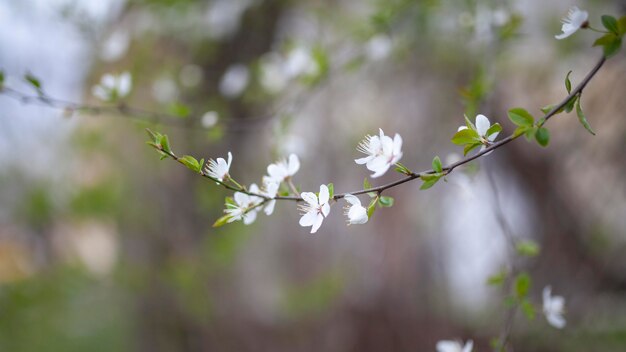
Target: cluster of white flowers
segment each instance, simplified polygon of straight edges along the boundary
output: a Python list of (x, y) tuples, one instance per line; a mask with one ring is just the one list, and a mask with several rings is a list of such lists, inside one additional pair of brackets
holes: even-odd
[(367, 169), (374, 172), (371, 177), (376, 178), (385, 174), (389, 168), (400, 160), (402, 156), (402, 137), (397, 133), (392, 140), (390, 136), (385, 136), (383, 130), (379, 128), (379, 136), (373, 136), (367, 135), (366, 138), (359, 143), (357, 150), (367, 155), (366, 157), (361, 158), (354, 160), (358, 164), (365, 164)]
[(296, 79), (300, 77), (313, 76), (319, 74), (321, 67), (315, 58), (311, 49), (301, 45), (291, 49), (285, 58), (277, 53), (270, 53), (263, 57), (261, 61), (260, 82), (264, 89), (271, 93), (277, 93), (286, 88), (290, 80)]
[(132, 78), (129, 72), (124, 72), (118, 75), (116, 75), (107, 73), (102, 76), (99, 84), (94, 86), (92, 89), (92, 94), (96, 97), (104, 101), (115, 101), (128, 96), (132, 88)]

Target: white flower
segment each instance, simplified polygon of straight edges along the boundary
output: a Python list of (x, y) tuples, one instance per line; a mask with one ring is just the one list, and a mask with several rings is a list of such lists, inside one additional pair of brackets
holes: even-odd
[[(268, 178), (264, 176), (263, 184), (264, 182), (264, 190), (261, 194), (270, 198), (276, 197), (279, 188), (279, 184)], [(268, 216), (273, 213), (276, 201), (277, 200), (273, 199), (268, 201), (266, 207), (265, 205), (264, 211)]]
[(241, 64), (236, 64), (229, 67), (223, 76), (221, 80), (219, 85), (219, 89), (222, 95), (229, 98), (235, 98), (239, 96), (244, 91), (248, 84), (249, 78), (249, 73), (248, 69), (245, 65)]
[(222, 158), (217, 158), (217, 160), (211, 159), (209, 160), (205, 169), (205, 173), (209, 176), (223, 182), (224, 179), (229, 176), (229, 171), (231, 164), (232, 160), (232, 156), (231, 152), (228, 152), (228, 163)]
[(370, 61), (379, 61), (387, 58), (390, 54), (393, 48), (393, 44), (390, 38), (386, 35), (378, 34), (370, 39), (367, 43), (365, 48), (365, 52)]
[(346, 194), (343, 198), (351, 205), (344, 208), (346, 209), (345, 214), (348, 218), (348, 224), (363, 224), (368, 221), (368, 217), (366, 208), (362, 206), (360, 200), (355, 196), (350, 194)]
[(311, 225), (311, 233), (315, 233), (321, 225), (325, 217), (329, 215), (330, 207), (329, 203), (330, 198), (329, 191), (326, 185), (320, 185), (319, 197), (311, 192), (302, 192), (301, 195), (306, 204), (300, 205), (300, 208), (303, 212), (302, 216), (299, 222), (300, 226), (306, 227)]
[(463, 347), (461, 342), (457, 341), (443, 340), (438, 342), (436, 346), (437, 352), (471, 352), (473, 347), (473, 341), (469, 339)]
[(98, 98), (105, 101), (113, 101), (120, 98), (126, 97), (130, 93), (132, 86), (132, 79), (129, 72), (124, 72), (120, 75), (106, 74), (102, 76), (100, 83), (92, 88), (92, 94)]
[(288, 56), (284, 65), (284, 71), (288, 78), (294, 78), (303, 75), (316, 75), (319, 71), (319, 65), (314, 59), (312, 55), (310, 50), (303, 47), (296, 47), (295, 49), (291, 50)]
[(563, 316), (564, 311), (564, 307), (565, 301), (563, 297), (559, 296), (551, 296), (551, 286), (546, 286), (543, 290), (543, 312), (549, 324), (556, 328), (561, 329), (566, 326), (566, 322)]
[(379, 136), (368, 136), (358, 144), (357, 150), (367, 155), (366, 157), (354, 160), (358, 164), (366, 164), (366, 166), (369, 170), (374, 172), (371, 177), (375, 178), (383, 175), (388, 170), (390, 166), (398, 162), (402, 156), (402, 139), (399, 134), (395, 134), (393, 141), (390, 136), (385, 136), (381, 128), (379, 131)]
[[(244, 224), (248, 225), (254, 222), (256, 218), (258, 210), (257, 206), (261, 203), (263, 199), (259, 197), (240, 192), (235, 192), (234, 197), (235, 204), (226, 203), (227, 208), (224, 212), (230, 216), (228, 223), (243, 219)], [(249, 189), (251, 193), (259, 194), (259, 189), (256, 184), (252, 184)]]
[[(485, 116), (481, 114), (476, 116), (475, 122), (476, 130), (480, 136), (482, 140), (483, 145), (481, 148), (482, 151), (484, 149), (498, 137), (499, 131), (494, 132), (489, 135), (486, 134), (491, 126), (489, 119)], [(460, 126), (457, 131), (461, 131), (462, 130), (467, 129), (467, 126)]]
[(204, 128), (210, 128), (214, 126), (218, 122), (219, 116), (217, 112), (213, 111), (208, 111), (203, 115), (201, 119), (201, 123)]
[(575, 7), (570, 8), (568, 12), (567, 17), (562, 19), (562, 27), (561, 29), (563, 33), (556, 35), (555, 38), (560, 40), (568, 37), (574, 33), (579, 29), (587, 26), (588, 12), (580, 10), (578, 7), (574, 6)]
[(268, 166), (267, 169), (269, 179), (277, 183), (283, 182), (287, 178), (292, 176), (298, 171), (300, 167), (300, 163), (298, 158), (296, 154), (291, 154), (288, 159), (289, 160), (282, 159)]
[(289, 81), (289, 78), (285, 71), (284, 62), (280, 55), (275, 53), (271, 53), (264, 56), (262, 59), (260, 77), (260, 82), (264, 89), (271, 93), (277, 93), (283, 90), (287, 85)]

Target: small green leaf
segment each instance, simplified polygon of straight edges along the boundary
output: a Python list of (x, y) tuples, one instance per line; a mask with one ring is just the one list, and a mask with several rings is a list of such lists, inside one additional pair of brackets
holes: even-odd
[(626, 16), (622, 16), (618, 21), (618, 32), (620, 36), (626, 34)]
[(486, 136), (490, 136), (495, 133), (497, 132), (501, 132), (502, 130), (502, 128), (500, 124), (498, 123), (494, 123), (494, 124), (490, 126), (486, 133)]
[(537, 129), (535, 126), (530, 126), (532, 127), (528, 127), (525, 132), (525, 137), (529, 142), (536, 138), (535, 137), (535, 136)]
[(608, 58), (616, 54), (619, 50), (621, 46), (621, 37), (616, 35), (612, 33), (609, 33), (597, 39), (593, 44), (593, 46), (603, 46), (604, 56)]
[(569, 77), (572, 72), (571, 69), (567, 74), (565, 80), (565, 86), (568, 94), (570, 94), (571, 90), (571, 82), (569, 78)]
[(366, 189), (371, 189), (372, 187), (372, 186), (367, 177), (366, 177), (363, 182), (363, 189), (368, 190)]
[(535, 317), (536, 313), (536, 310), (532, 302), (527, 299), (523, 299), (520, 305), (521, 309), (529, 321), (533, 321)]
[(556, 105), (552, 104), (550, 105), (548, 105), (540, 109), (544, 114), (548, 114), (548, 113), (553, 110)]
[(548, 146), (550, 137), (549, 132), (546, 128), (542, 127), (536, 130), (535, 135), (536, 141), (543, 147), (544, 147)]
[(467, 128), (472, 130), (476, 131), (476, 126), (471, 121), (466, 114), (464, 114), (464, 118), (466, 123)]
[(472, 144), (466, 144), (464, 148), (464, 156), (466, 155), (472, 150), (480, 146), (482, 146), (482, 143), (474, 143)]
[(164, 152), (169, 153), (171, 152), (171, 150), (168, 137), (166, 136), (168, 135), (161, 135), (159, 143)]
[(533, 128), (534, 127), (524, 126), (519, 126), (514, 132), (514, 136), (516, 137), (527, 133), (528, 130), (532, 130)]
[(516, 125), (521, 127), (528, 126), (532, 126), (534, 122), (534, 118), (529, 112), (522, 108), (513, 108), (508, 111), (508, 116), (512, 122)]
[(421, 187), (420, 186), (420, 190), (425, 190), (430, 188), (435, 185), (442, 176), (441, 174), (427, 174), (423, 175), (420, 175), (420, 178), (424, 181)]
[(580, 104), (580, 99), (578, 99), (576, 105), (576, 110), (579, 121), (588, 132), (595, 136), (596, 134), (591, 127), (586, 118)]
[(24, 80), (34, 87), (37, 91), (41, 93), (42, 89), (42, 86), (40, 80), (29, 72), (24, 75)]
[(332, 183), (330, 183), (326, 186), (328, 187), (329, 195), (330, 199), (332, 199), (334, 195), (334, 184)]
[(443, 169), (442, 168), (442, 163), (439, 157), (437, 156), (435, 156), (432, 162), (432, 169), (438, 173), (442, 173)]
[(238, 207), (238, 206), (232, 197), (225, 197), (225, 205), (228, 207)]
[(540, 247), (536, 242), (531, 240), (526, 240), (528, 241), (522, 241), (517, 243), (516, 245), (516, 249), (519, 254), (523, 256), (532, 257), (534, 257), (538, 255), (540, 251)]
[(563, 108), (564, 111), (568, 113), (572, 111), (577, 100), (578, 100), (579, 97), (580, 96), (576, 95), (570, 99)]
[(2, 86), (3, 88), (5, 78), (4, 71), (0, 70), (0, 89), (2, 89)]
[(480, 142), (480, 137), (476, 131), (472, 129), (468, 128), (456, 132), (452, 139), (452, 143), (459, 145), (472, 144), (478, 142)]
[(619, 35), (619, 31), (618, 24), (617, 20), (612, 16), (607, 15), (603, 15), (601, 18), (602, 23), (607, 30), (615, 34), (615, 35)]
[(220, 227), (226, 224), (231, 220), (232, 216), (227, 214), (221, 217), (217, 220), (215, 222), (212, 226), (215, 228)]
[(378, 201), (378, 197), (376, 197), (371, 200), (369, 205), (368, 206), (367, 211), (368, 219), (370, 219), (373, 215), (376, 209), (376, 205)]
[(392, 207), (394, 203), (394, 199), (393, 197), (385, 196), (381, 196), (378, 202), (381, 207)]
[(180, 162), (190, 169), (196, 172), (200, 172), (202, 167), (200, 163), (194, 157), (187, 155), (185, 155), (179, 158)]
[(398, 162), (396, 165), (395, 171), (407, 175), (413, 174), (411, 173), (413, 172), (404, 165)]
[(515, 292), (518, 298), (518, 299), (522, 299), (527, 296), (531, 286), (531, 281), (532, 281), (530, 277), (527, 273), (521, 273), (516, 277), (515, 282)]
[(487, 284), (493, 286), (497, 286), (501, 285), (505, 282), (507, 275), (506, 271), (502, 271), (498, 273), (493, 275), (492, 275), (487, 278)]

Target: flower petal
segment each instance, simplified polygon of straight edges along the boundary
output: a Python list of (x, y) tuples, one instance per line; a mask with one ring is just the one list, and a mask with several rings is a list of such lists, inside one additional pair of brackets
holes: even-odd
[(477, 131), (480, 136), (485, 136), (490, 126), (490, 122), (487, 117), (481, 114), (480, 114), (476, 116), (476, 125)]
[(314, 193), (310, 192), (302, 192), (301, 195), (304, 201), (312, 206), (316, 207), (319, 205), (317, 196)]
[(329, 192), (329, 190), (327, 186), (323, 184), (324, 185), (320, 185), (319, 198), (319, 205), (328, 203), (330, 197)]
[(313, 225), (315, 222), (317, 218), (317, 212), (311, 211), (313, 212), (308, 212), (303, 215), (300, 219), (299, 221), (299, 225), (303, 227), (307, 227)]
[(296, 154), (291, 154), (289, 157), (288, 170), (288, 176), (292, 176), (298, 171), (300, 167), (300, 163), (299, 159)]
[(320, 227), (321, 226), (324, 219), (324, 218), (321, 214), (317, 214), (316, 217), (315, 221), (312, 226), (310, 234), (311, 233), (315, 233)]
[(361, 202), (360, 202), (359, 198), (351, 194), (346, 194), (344, 197), (345, 200), (352, 205), (357, 205), (361, 206)]

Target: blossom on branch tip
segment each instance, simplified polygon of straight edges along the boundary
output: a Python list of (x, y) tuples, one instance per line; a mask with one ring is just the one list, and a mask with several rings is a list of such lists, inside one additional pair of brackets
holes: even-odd
[(278, 183), (282, 182), (287, 178), (292, 176), (299, 170), (300, 166), (300, 162), (296, 154), (291, 154), (288, 159), (289, 160), (282, 159), (268, 166), (267, 169), (269, 179), (273, 181)]
[(368, 217), (366, 208), (361, 205), (359, 198), (350, 194), (348, 194), (343, 197), (350, 205), (345, 207), (345, 214), (348, 218), (348, 225), (355, 224), (364, 224), (368, 221)]
[(367, 169), (374, 172), (371, 177), (375, 178), (381, 176), (386, 173), (390, 166), (398, 162), (402, 156), (402, 137), (396, 133), (393, 139), (389, 136), (385, 136), (383, 130), (379, 128), (379, 136), (366, 136), (364, 140), (361, 141), (357, 147), (357, 150), (367, 155), (368, 156), (354, 160), (358, 164), (366, 164)]
[(205, 173), (209, 176), (221, 182), (226, 178), (229, 177), (229, 171), (231, 164), (232, 160), (232, 156), (231, 152), (228, 152), (228, 163), (222, 158), (217, 158), (217, 160), (211, 159), (209, 160), (205, 169)]
[(305, 203), (299, 206), (302, 212), (302, 216), (299, 222), (300, 226), (306, 227), (311, 226), (311, 233), (315, 233), (321, 225), (325, 217), (329, 215), (330, 207), (329, 203), (330, 197), (329, 190), (326, 185), (321, 185), (320, 187), (319, 196), (311, 192), (302, 192), (301, 196)]
[(580, 10), (578, 7), (574, 6), (575, 7), (570, 8), (566, 17), (562, 19), (562, 27), (561, 29), (563, 33), (554, 36), (558, 40), (566, 38), (573, 34), (579, 29), (588, 26), (588, 12)]
[(471, 352), (473, 348), (473, 340), (468, 340), (463, 346), (461, 342), (457, 341), (446, 340), (442, 340), (437, 343), (436, 348), (438, 352)]
[(132, 88), (132, 78), (129, 72), (126, 71), (118, 75), (115, 75), (107, 73), (102, 76), (100, 83), (92, 88), (92, 94), (103, 101), (114, 101), (120, 98), (126, 97), (130, 92)]
[(549, 324), (556, 328), (561, 329), (566, 326), (566, 322), (563, 316), (564, 312), (565, 299), (561, 296), (551, 296), (551, 286), (546, 286), (543, 290), (543, 312)]
[[(479, 135), (481, 139), (482, 144), (481, 151), (483, 150), (496, 139), (499, 133), (499, 130), (493, 131), (490, 133), (489, 131), (492, 126), (489, 120), (486, 116), (480, 114), (476, 116), (475, 123), (476, 131)], [(469, 128), (465, 125), (458, 128), (457, 132)]]

